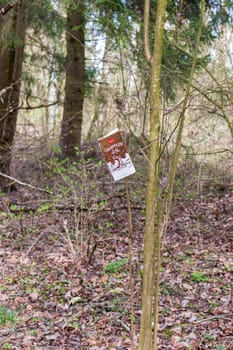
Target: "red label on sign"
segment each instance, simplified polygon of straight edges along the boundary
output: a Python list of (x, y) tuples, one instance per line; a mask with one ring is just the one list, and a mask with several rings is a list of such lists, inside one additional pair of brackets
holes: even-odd
[(115, 140), (113, 139), (115, 138), (110, 138), (108, 141), (109, 144), (113, 144)]

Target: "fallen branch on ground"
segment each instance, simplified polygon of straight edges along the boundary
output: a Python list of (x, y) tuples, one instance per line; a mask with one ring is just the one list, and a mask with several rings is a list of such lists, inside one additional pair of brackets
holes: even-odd
[(223, 315), (215, 315), (217, 316), (212, 316), (205, 319), (198, 320), (193, 322), (195, 324), (208, 322), (216, 319), (222, 319), (227, 321), (231, 321), (232, 323), (233, 317), (230, 318)]
[(15, 183), (20, 185), (23, 186), (33, 189), (43, 192), (50, 194), (54, 194), (54, 193), (48, 190), (38, 187), (32, 185), (21, 181), (11, 176), (5, 174), (1, 172), (0, 171), (0, 176), (1, 176), (11, 181), (14, 185)]

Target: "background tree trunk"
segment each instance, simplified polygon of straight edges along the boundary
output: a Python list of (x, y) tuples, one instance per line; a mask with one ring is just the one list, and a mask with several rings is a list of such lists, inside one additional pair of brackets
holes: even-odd
[(85, 37), (84, 33), (85, 27), (84, 0), (80, 0), (77, 5), (70, 5), (68, 9), (67, 18), (67, 32), (66, 36), (67, 48), (66, 71), (65, 97), (64, 108), (60, 140), (60, 144), (63, 155), (67, 157), (74, 157), (76, 154), (75, 147), (81, 145), (81, 137), (83, 113), (84, 90), (85, 74), (85, 62), (84, 51)]
[[(25, 9), (22, 3), (18, 3), (8, 14), (0, 18), (0, 28), (1, 32), (0, 45), (0, 91), (2, 91), (0, 102), (0, 172), (10, 175), (11, 152), (16, 128), (18, 110), (20, 93), (20, 88), (23, 58), (25, 38)], [(0, 185), (1, 189), (11, 188), (9, 182), (6, 178), (0, 177)]]

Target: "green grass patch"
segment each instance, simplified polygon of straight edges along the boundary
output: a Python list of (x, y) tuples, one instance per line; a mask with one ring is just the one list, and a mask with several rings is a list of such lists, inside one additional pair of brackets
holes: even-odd
[(16, 321), (17, 313), (15, 311), (11, 310), (10, 310), (6, 308), (1, 305), (0, 306), (0, 325), (3, 325), (7, 323), (14, 323)]
[(103, 268), (102, 273), (103, 274), (109, 273), (110, 274), (115, 274), (119, 273), (123, 271), (128, 262), (128, 259), (126, 258), (121, 259), (116, 261), (113, 261), (109, 263)]
[(210, 278), (203, 273), (201, 272), (192, 272), (191, 275), (191, 280), (196, 283), (205, 282), (211, 281), (210, 280)]

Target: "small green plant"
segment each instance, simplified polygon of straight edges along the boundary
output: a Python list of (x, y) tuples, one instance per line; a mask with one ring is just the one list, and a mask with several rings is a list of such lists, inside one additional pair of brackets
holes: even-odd
[(104, 207), (106, 206), (106, 202), (107, 201), (103, 200), (99, 202), (99, 206), (103, 208)]
[(216, 350), (225, 350), (225, 347), (221, 345), (217, 345)]
[(210, 303), (210, 307), (211, 309), (219, 306), (219, 303), (215, 301), (214, 301)]
[(12, 344), (11, 344), (7, 342), (3, 344), (3, 349), (13, 349)]
[(170, 312), (171, 311), (167, 308), (165, 306), (162, 310), (162, 312), (164, 316), (168, 316)]
[(72, 327), (76, 329), (80, 327), (80, 326), (79, 322), (75, 321), (71, 324), (72, 326)]
[(61, 147), (58, 145), (54, 145), (53, 148), (53, 150), (56, 154), (61, 155), (62, 153)]
[(9, 322), (10, 323), (14, 323), (16, 320), (16, 312), (5, 308), (1, 305), (0, 306), (0, 325), (1, 325), (5, 324)]
[(204, 274), (205, 273), (199, 272), (192, 272), (191, 275), (191, 280), (195, 282), (196, 283), (203, 282), (207, 282), (209, 281), (209, 277)]
[(197, 195), (196, 193), (186, 193), (185, 197), (187, 198), (185, 199), (196, 199)]
[(37, 331), (34, 329), (31, 330), (31, 335), (34, 337), (38, 336), (37, 335)]
[(113, 223), (111, 222), (106, 222), (105, 224), (106, 228), (110, 228), (113, 227)]
[(77, 316), (72, 317), (69, 321), (69, 325), (73, 328), (75, 328), (75, 329), (80, 327), (80, 325), (79, 320)]
[(165, 282), (166, 283), (161, 283), (160, 293), (166, 296), (174, 294), (173, 293), (173, 292), (172, 288), (169, 284)]
[(123, 300), (122, 302), (121, 298), (116, 298), (112, 300), (110, 305), (108, 307), (110, 311), (115, 312), (120, 312), (118, 311), (122, 310), (123, 305), (122, 307)]
[(213, 335), (209, 334), (207, 334), (203, 337), (208, 340), (213, 340), (214, 339)]
[(173, 335), (173, 330), (169, 328), (170, 329), (164, 329), (162, 332), (162, 333), (166, 338), (171, 339)]
[(18, 206), (14, 204), (11, 204), (10, 206), (10, 210), (13, 211), (14, 211), (18, 210)]
[(65, 173), (67, 164), (68, 164), (68, 159), (64, 159), (60, 160), (58, 157), (54, 157), (56, 158), (51, 159), (47, 165), (47, 176), (58, 175)]
[(6, 212), (2, 212), (0, 213), (2, 218), (5, 219), (9, 216), (8, 215)]
[(103, 268), (102, 273), (103, 274), (107, 273), (112, 274), (116, 274), (122, 271), (127, 263), (128, 261), (127, 257), (116, 261), (113, 261), (109, 263)]
[(165, 288), (162, 288), (160, 292), (162, 292), (160, 293), (167, 296), (171, 294), (169, 289), (168, 289), (164, 287)]
[(231, 265), (229, 265), (225, 264), (224, 267), (225, 270), (229, 272), (233, 272), (233, 266)]
[(46, 203), (44, 204), (37, 209), (37, 213), (44, 213), (50, 210), (48, 209), (51, 209), (51, 204), (50, 203)]

